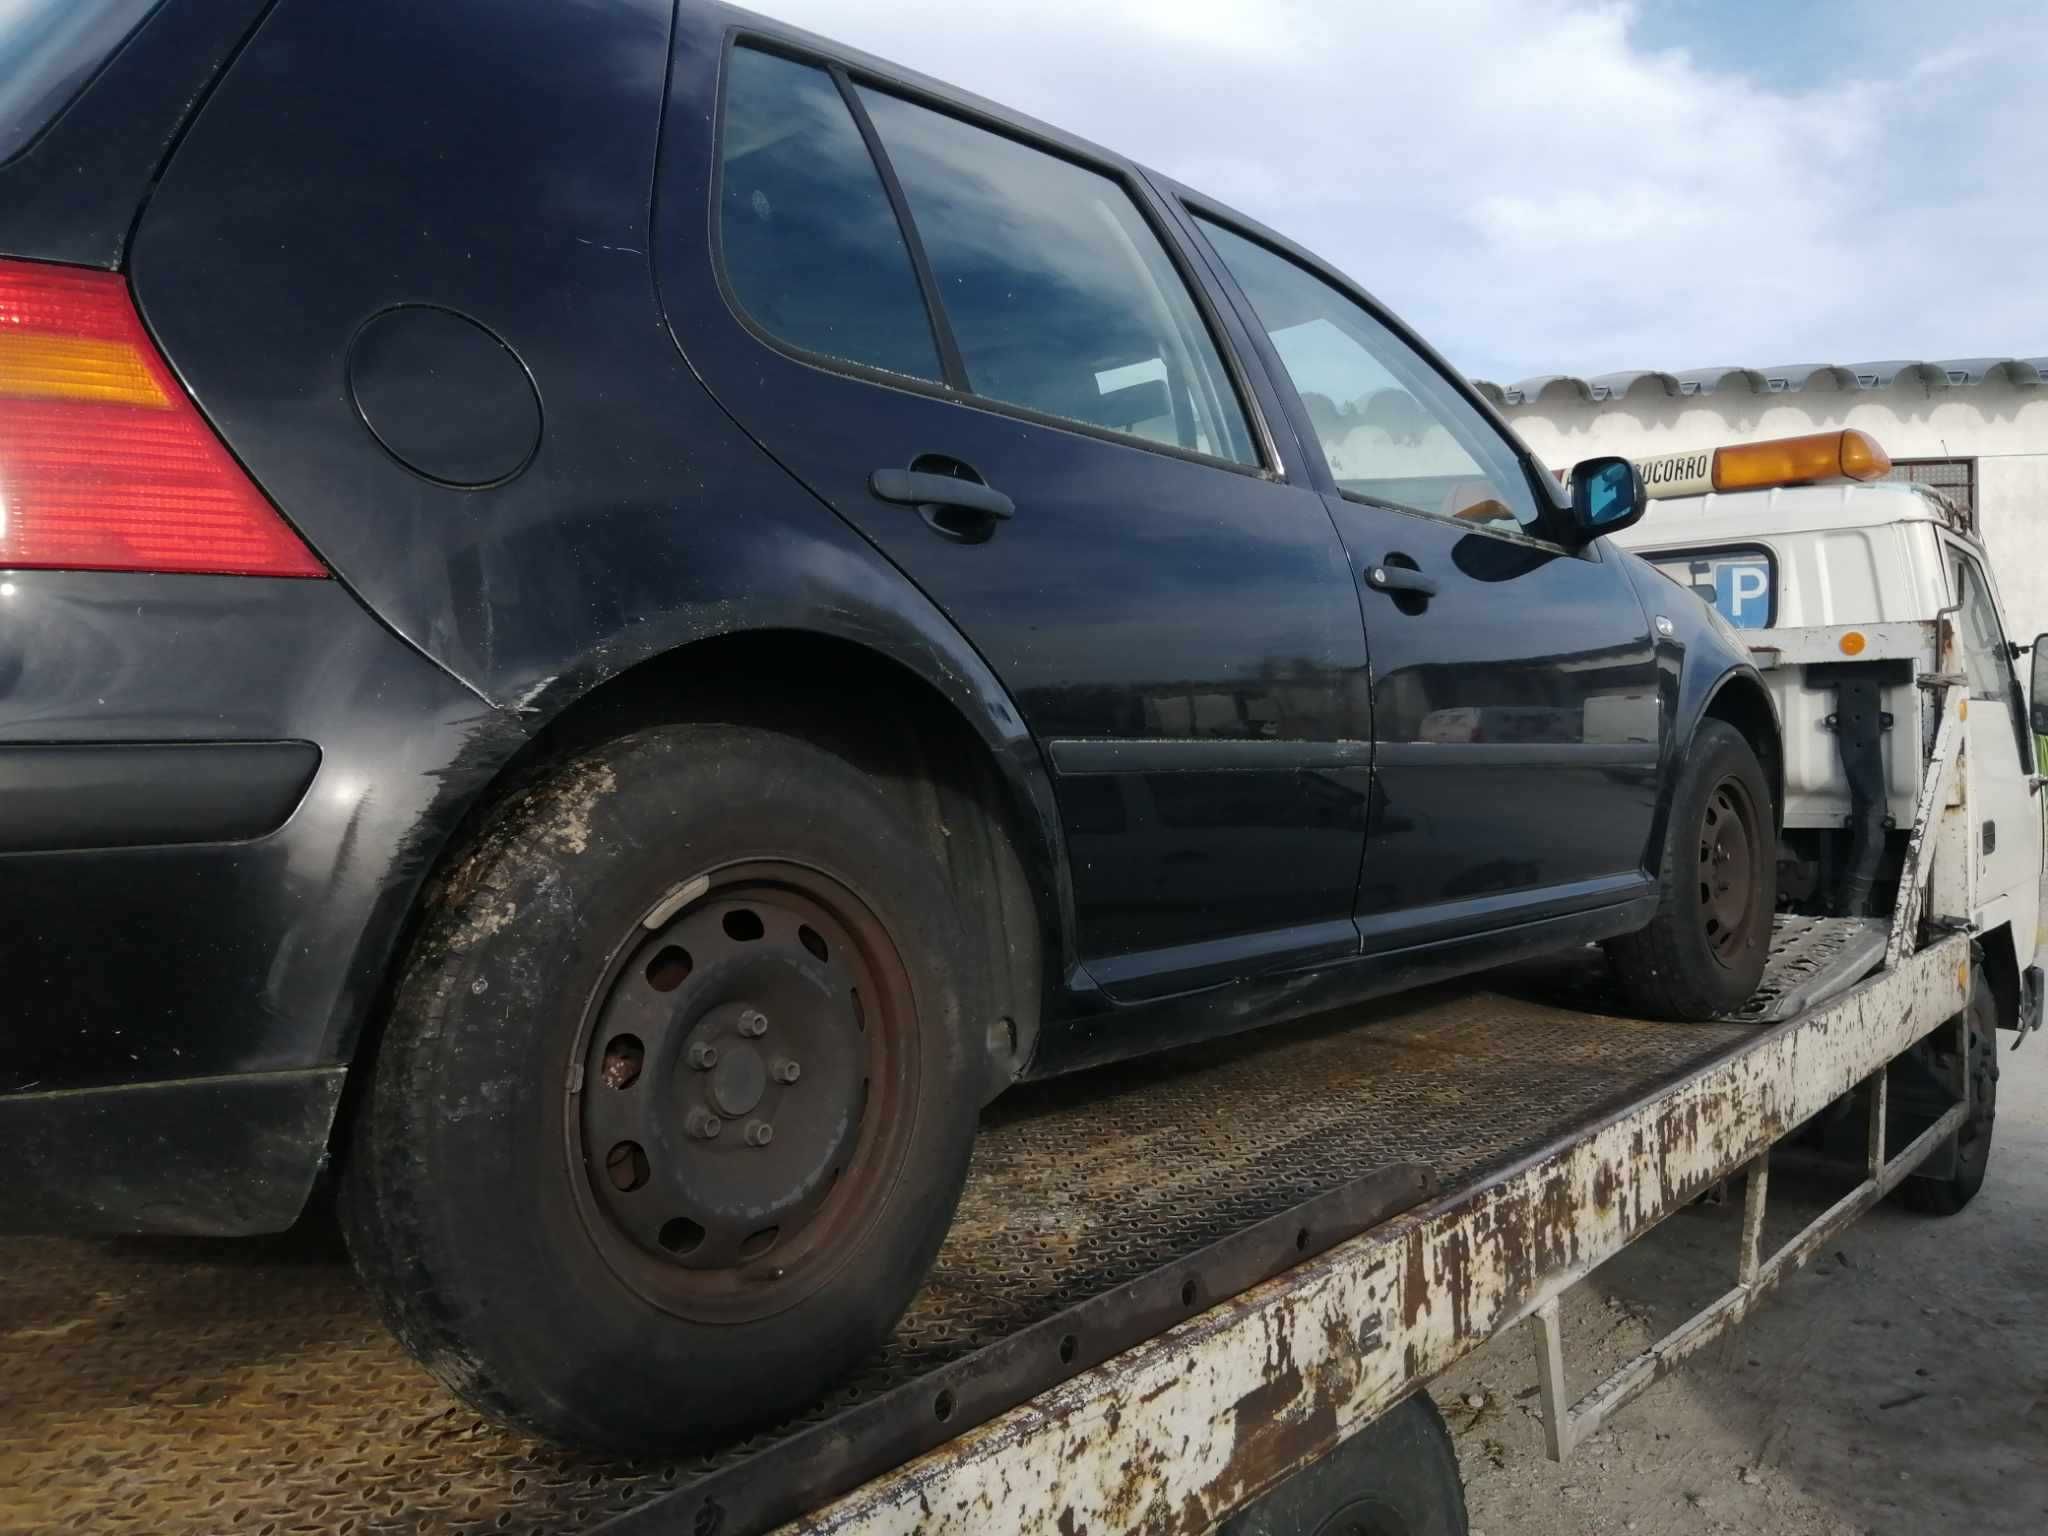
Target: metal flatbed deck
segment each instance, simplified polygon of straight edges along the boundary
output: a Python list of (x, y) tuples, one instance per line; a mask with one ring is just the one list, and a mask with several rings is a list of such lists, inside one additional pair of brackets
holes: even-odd
[[(1032, 1407), (996, 1417), (1027, 1393), (999, 1394), (1018, 1362), (981, 1354), (1096, 1297), (1161, 1274), (1172, 1291), (1152, 1330), (1225, 1318), (1247, 1282), (1213, 1246), (1262, 1223), (1296, 1248), (1258, 1273), (1302, 1262), (1269, 1291), (1357, 1246), (1359, 1228), (1426, 1195), (1442, 1210), (1682, 1084), (1745, 1056), (1796, 1026), (1651, 1024), (1602, 1012), (1596, 957), (1590, 952), (1541, 969), (1423, 993), (1016, 1092), (989, 1112), (958, 1219), (933, 1275), (885, 1354), (835, 1398), (786, 1431), (659, 1465), (573, 1456), (481, 1423), (411, 1364), (381, 1328), (334, 1241), (316, 1233), (263, 1242), (11, 1239), (0, 1249), (0, 1529), (177, 1532), (550, 1532), (607, 1526), (731, 1536), (792, 1516), (987, 1419), (991, 1435)], [(1086, 1372), (1133, 1342), (1083, 1328), (1058, 1334), (1056, 1376)], [(1382, 1208), (1343, 1209), (1342, 1192), (1415, 1164), (1435, 1175)], [(1432, 1275), (1465, 1334), (1489, 1324), (1470, 1277)], [(1633, 1199), (1645, 1224), (1683, 1191), (1674, 1160), (1653, 1200), (1615, 1189), (1601, 1209)], [(1521, 1284), (1581, 1257), (1561, 1210), (1550, 1263), (1531, 1252)], [(900, 1427), (889, 1457), (861, 1464), (861, 1414)], [(1940, 985), (1920, 1008), (1929, 1022), (1957, 1004)], [(1704, 1154), (1671, 1148), (1693, 1178)]]

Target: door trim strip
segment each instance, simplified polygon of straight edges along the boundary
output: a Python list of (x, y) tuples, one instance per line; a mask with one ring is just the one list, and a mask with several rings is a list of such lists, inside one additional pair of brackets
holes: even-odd
[(1062, 775), (1240, 771), (1283, 772), (1293, 770), (1368, 769), (1372, 764), (1374, 747), (1370, 741), (1312, 741), (1229, 738), (1055, 738), (1046, 743), (1054, 769)]

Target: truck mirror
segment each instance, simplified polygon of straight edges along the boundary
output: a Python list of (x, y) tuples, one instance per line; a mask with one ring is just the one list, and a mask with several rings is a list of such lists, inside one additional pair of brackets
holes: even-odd
[(1632, 461), (1618, 457), (1602, 457), (1580, 461), (1573, 469), (1571, 479), (1572, 518), (1578, 534), (1584, 541), (1625, 528), (1639, 520), (1647, 507), (1647, 494), (1638, 470)]
[(2038, 635), (2033, 645), (2029, 694), (2031, 730), (2037, 735), (2048, 735), (2048, 634)]

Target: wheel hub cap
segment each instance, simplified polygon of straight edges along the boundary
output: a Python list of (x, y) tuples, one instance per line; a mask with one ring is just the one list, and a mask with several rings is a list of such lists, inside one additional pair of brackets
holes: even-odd
[(1709, 794), (1700, 832), (1698, 874), (1702, 924), (1711, 951), (1723, 962), (1732, 960), (1751, 940), (1754, 876), (1759, 856), (1755, 816), (1740, 781), (1725, 779)]
[(846, 1227), (859, 1225), (886, 1163), (887, 1121), (905, 1085), (907, 980), (879, 922), (836, 882), (798, 866), (765, 863), (739, 867), (658, 929), (630, 940), (585, 1024), (578, 1049), (585, 1069), (569, 1090), (567, 1124), (587, 1223), (613, 1267), (645, 1294), (676, 1310), (747, 1314), (784, 1276), (842, 1250)]

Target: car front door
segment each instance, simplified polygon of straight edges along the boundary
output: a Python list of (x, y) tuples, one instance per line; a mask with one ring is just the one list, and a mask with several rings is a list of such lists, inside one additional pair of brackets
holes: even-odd
[(1271, 364), (1289, 377), (1331, 477), (1327, 496), (1360, 582), (1373, 678), (1374, 794), (1356, 914), (1369, 952), (1614, 904), (1647, 892), (1645, 867), (1657, 798), (1662, 722), (1651, 622), (1617, 553), (1598, 542), (1574, 551), (1559, 540), (1561, 512), (1534, 488), (1531, 463), (1431, 358), (1335, 280), (1257, 234), (1229, 226), (1212, 212), (1197, 224), (1269, 338)]
[[(657, 263), (671, 326), (714, 393), (761, 444), (940, 606), (1000, 676), (1049, 760), (1069, 850), (1078, 945), (1089, 974), (1111, 995), (1135, 997), (1357, 951), (1350, 905), (1363, 844), (1370, 744), (1361, 625), (1340, 539), (1316, 487), (1284, 478), (1253, 380), (1233, 367), (1205, 298), (1156, 231), (1159, 207), (1126, 171), (967, 117), (960, 107), (773, 42), (686, 36), (678, 48), (661, 187)], [(714, 115), (721, 121), (715, 149), (696, 143)]]

